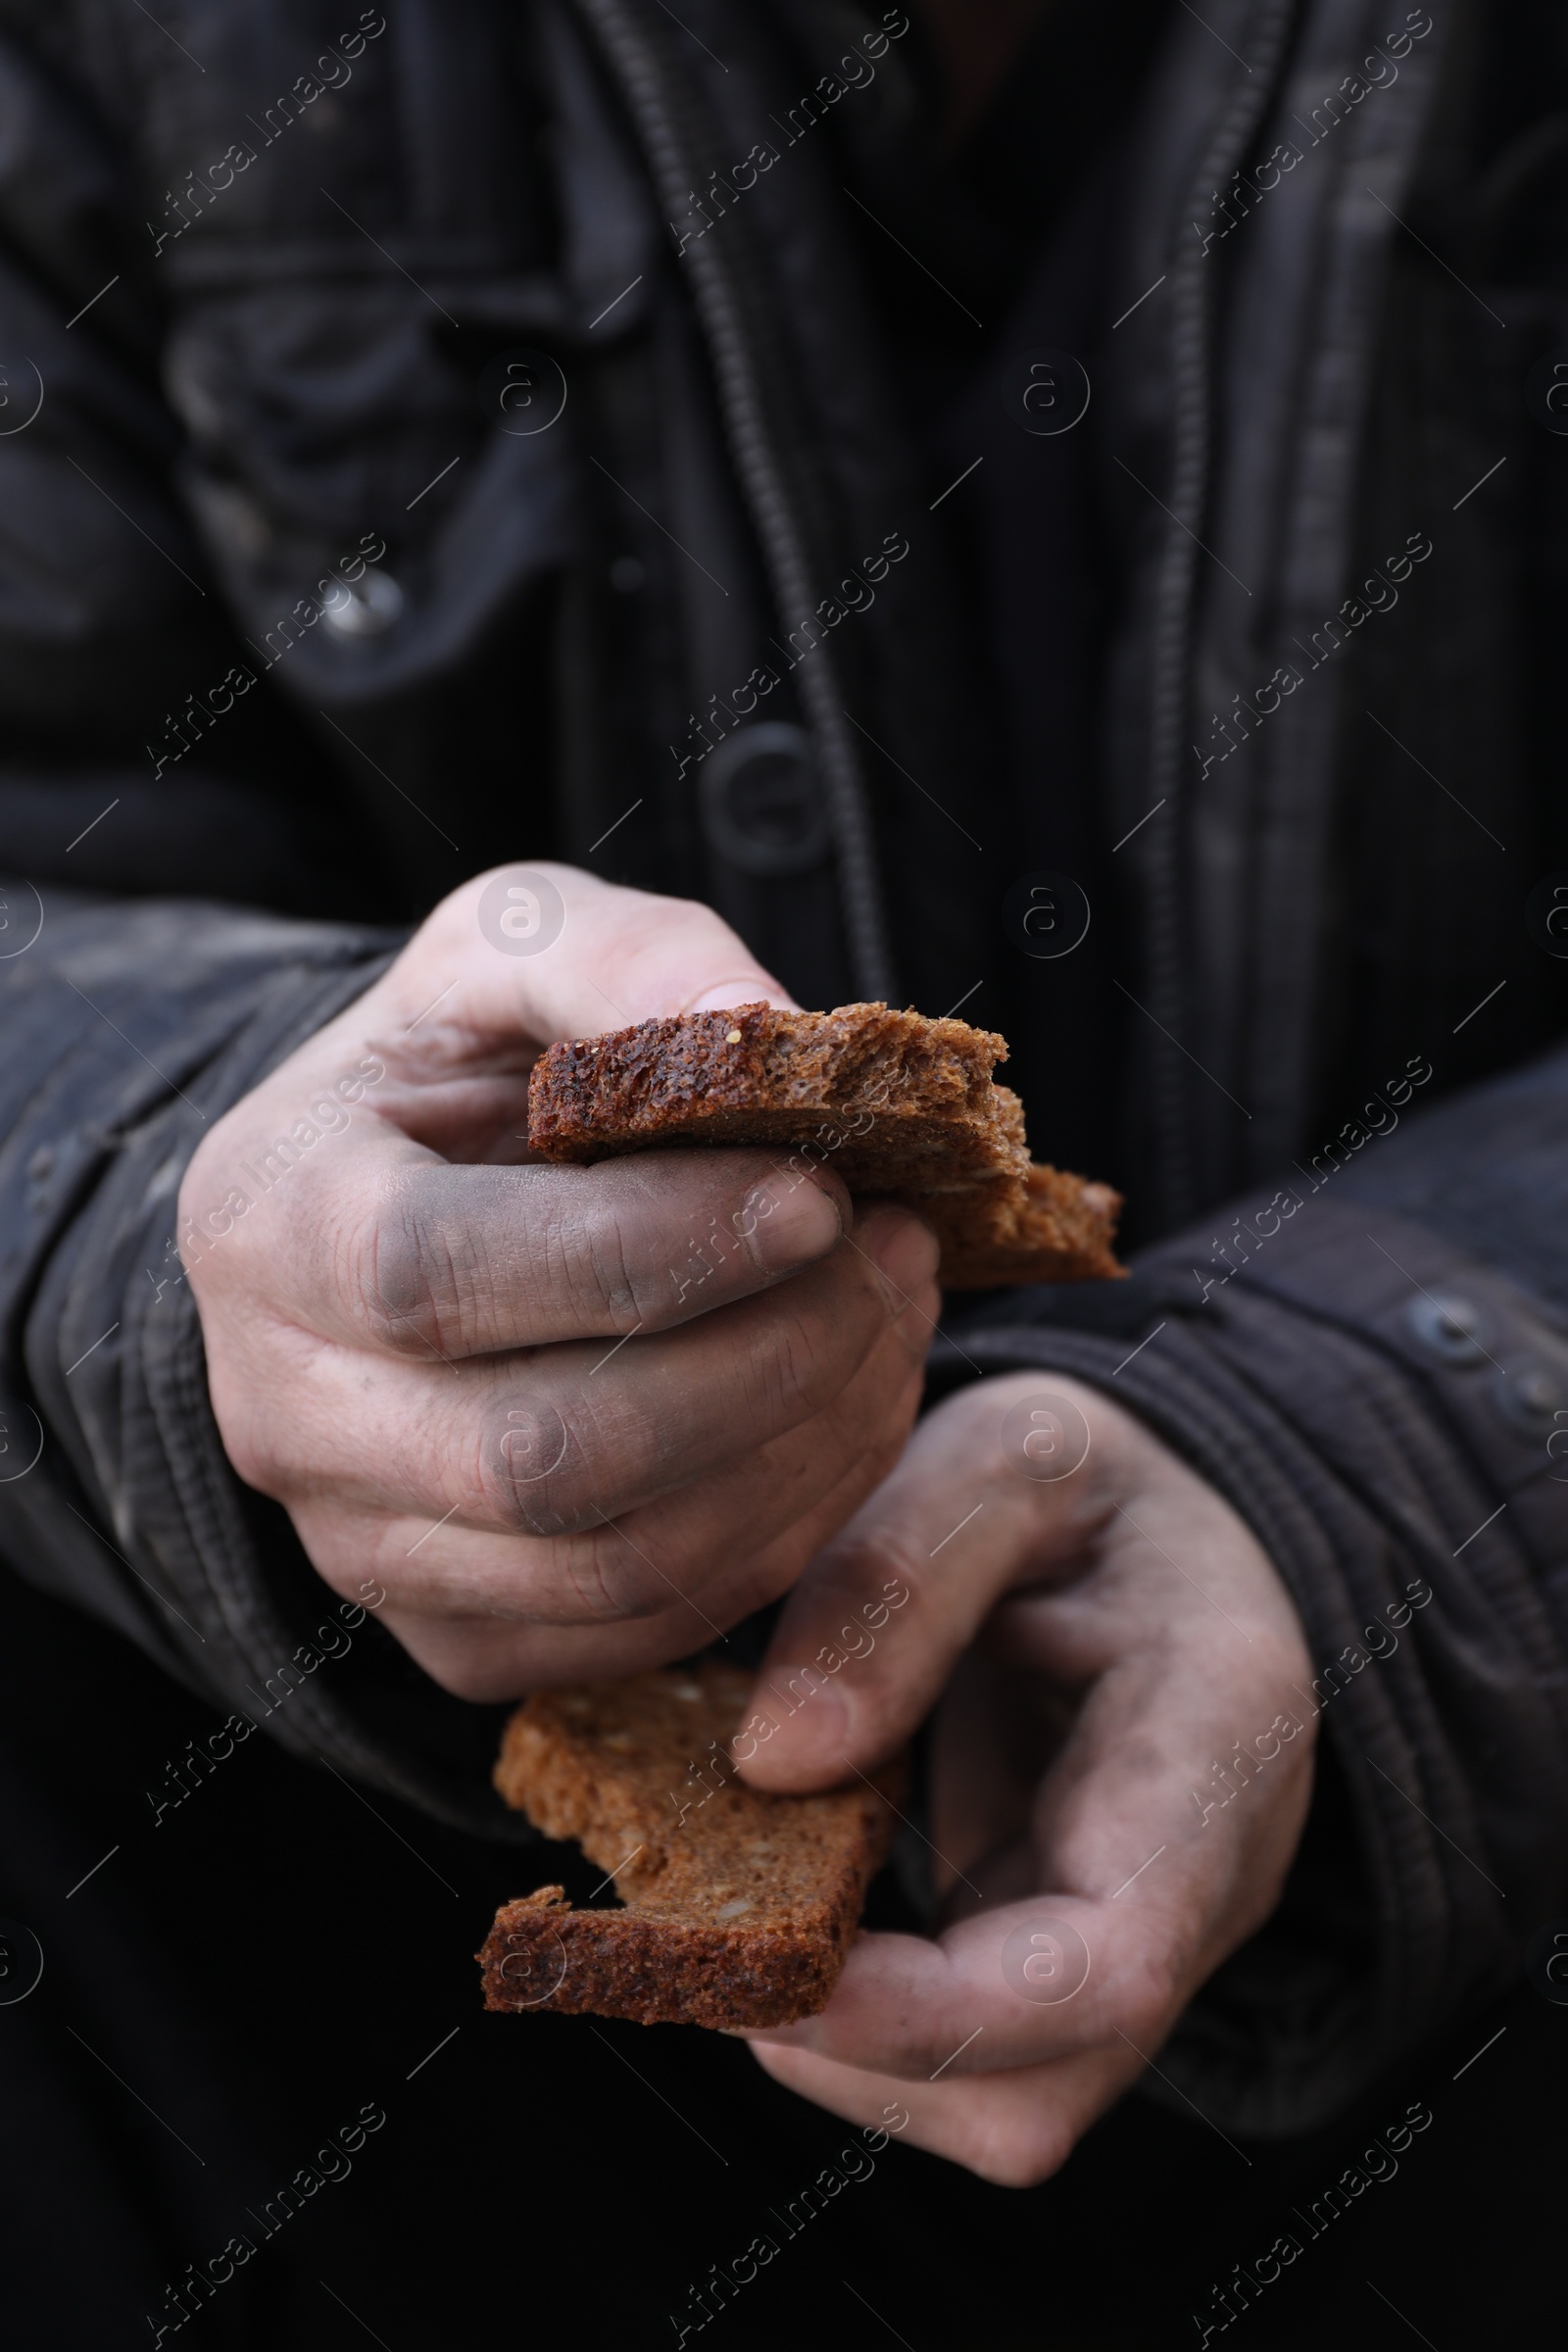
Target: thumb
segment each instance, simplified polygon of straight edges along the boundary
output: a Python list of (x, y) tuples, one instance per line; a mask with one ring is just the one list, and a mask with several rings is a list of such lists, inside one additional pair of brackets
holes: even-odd
[(733, 1747), (741, 1775), (758, 1788), (804, 1792), (832, 1787), (884, 1761), (924, 1719), (999, 1598), (1020, 1579), (1079, 1550), (1086, 1538), (1086, 1479), (1072, 1476), (1088, 1452), (1088, 1427), (1069, 1396), (1011, 1379), (981, 1383), (932, 1412), (918, 1427), (897, 1468), (812, 1564), (789, 1597), (754, 1690), (748, 1724)]
[(453, 983), (452, 999), (441, 998), (442, 1015), (497, 1035), (522, 1035), (543, 1042), (600, 1034), (656, 1017), (761, 1001), (789, 1009), (794, 1002), (722, 919), (706, 906), (607, 883), (576, 868), (543, 860), (496, 868), (461, 886), (433, 911), (394, 973), (412, 998), (432, 995), (445, 978)]

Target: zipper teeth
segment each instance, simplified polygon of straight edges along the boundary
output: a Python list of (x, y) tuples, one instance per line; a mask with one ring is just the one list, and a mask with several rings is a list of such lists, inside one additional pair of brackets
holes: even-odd
[[(704, 237), (687, 256), (698, 317), (710, 351), (727, 436), (761, 550), (772, 594), (786, 631), (792, 614), (810, 615), (815, 608), (809, 564), (789, 492), (786, 467), (774, 439), (742, 307), (723, 258)], [(818, 759), (834, 840), (853, 982), (861, 997), (896, 1002), (897, 995), (864, 782), (858, 751), (844, 717), (836, 666), (823, 640), (799, 664), (797, 688)], [(620, 87), (641, 138), (660, 200), (672, 219), (699, 174), (677, 119), (680, 96), (656, 47), (657, 28), (643, 26), (622, 0), (575, 0)]]
[[(1146, 941), (1151, 999), (1157, 1019), (1175, 1038), (1183, 1034), (1186, 992), (1183, 967), (1182, 866), (1183, 750), (1189, 706), (1196, 553), (1207, 496), (1211, 435), (1211, 285), (1201, 247), (1182, 244), (1172, 267), (1173, 452), (1169, 502), (1172, 517), (1161, 564), (1153, 632), (1151, 746), (1152, 791), (1165, 796), (1176, 820), (1152, 841), (1146, 870), (1148, 896)], [(1231, 91), (1187, 193), (1184, 220), (1199, 217), (1206, 196), (1239, 168), (1273, 99), (1298, 10), (1298, 0), (1264, 0), (1248, 28), (1257, 46), (1250, 74)], [(1195, 1212), (1195, 1189), (1187, 1073), (1174, 1053), (1154, 1056), (1151, 1089), (1159, 1166), (1168, 1216), (1178, 1224)]]

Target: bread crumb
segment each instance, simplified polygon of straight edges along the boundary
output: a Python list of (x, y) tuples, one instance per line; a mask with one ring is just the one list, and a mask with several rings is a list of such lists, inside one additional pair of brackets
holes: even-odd
[(726, 1035), (726, 1043), (732, 1045), (742, 1042), (742, 1031), (738, 1028), (732, 1028)]

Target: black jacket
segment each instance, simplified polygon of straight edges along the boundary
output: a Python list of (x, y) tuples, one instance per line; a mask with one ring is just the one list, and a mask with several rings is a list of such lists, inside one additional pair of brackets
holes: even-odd
[[(352, 20), (312, 0), (192, 0), (168, 26), (123, 9), (6, 0), (0, 11), (1, 416), (5, 1054), (0, 1059), (2, 1542), (21, 1574), (114, 1625), (184, 1680), (252, 1714), (284, 1661), (303, 1669), (275, 1737), (459, 1821), (509, 1834), (483, 1781), (493, 1715), (444, 1699), (369, 1625), (355, 1679), (307, 1666), (321, 1590), (282, 1515), (233, 1477), (207, 1404), (199, 1326), (172, 1244), (174, 1191), (203, 1126), (368, 984), (419, 910), (490, 861), (546, 853), (715, 904), (805, 1003), (894, 993), (937, 1013), (957, 1003), (1014, 1036), (1037, 1149), (1124, 1183), (1149, 1248), (1115, 1291), (960, 1303), (962, 1348), (938, 1344), (935, 1382), (1034, 1363), (1098, 1379), (1144, 1413), (1250, 1520), (1292, 1587), (1318, 1661), (1326, 1757), (1315, 1815), (1281, 1913), (1195, 2004), (1171, 2067), (1233, 2129), (1288, 2131), (1329, 2114), (1388, 2059), (1511, 1978), (1524, 1937), (1567, 1903), (1568, 1344), (1568, 1005), (1547, 915), (1565, 838), (1550, 661), (1563, 624), (1567, 450), (1551, 403), (1568, 240), (1564, 33), (1545, 7), (1412, 9), (1358, 0), (1214, 0), (1205, 14), (1152, 8), (1150, 69), (1068, 195), (1045, 272), (1008, 271), (995, 214), (936, 165), (925, 65), (906, 17), (841, 0), (686, 0), (680, 24), (643, 0), (413, 0)], [(1088, 419), (1059, 442), (1020, 435), (1003, 397), (1024, 329), (1071, 316), (1094, 393)], [(1057, 965), (1019, 953), (1004, 907), (1039, 869), (1070, 865), (1096, 907), (1092, 949)], [(1027, 717), (1080, 662), (1091, 649), (1094, 722), (1078, 764), (1035, 757)], [(1016, 498), (1058, 600), (1004, 602), (984, 534)]]

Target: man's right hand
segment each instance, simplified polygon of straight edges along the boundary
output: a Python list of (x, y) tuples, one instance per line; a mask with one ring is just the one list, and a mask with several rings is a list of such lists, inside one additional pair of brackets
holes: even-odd
[[(371, 1576), (386, 1589), (382, 1619), (436, 1681), (465, 1698), (501, 1699), (542, 1683), (628, 1672), (688, 1653), (787, 1588), (896, 1462), (913, 1418), (937, 1301), (934, 1238), (908, 1213), (884, 1205), (858, 1216), (830, 1166), (753, 1150), (656, 1152), (582, 1168), (526, 1162), (527, 1075), (543, 1045), (683, 1011), (788, 998), (710, 909), (607, 886), (571, 868), (543, 866), (478, 877), (441, 904), (381, 980), (224, 1116), (199, 1146), (181, 1191), (179, 1234), (203, 1324), (212, 1399), (224, 1446), (242, 1479), (284, 1504), (315, 1566), (335, 1592), (356, 1597)], [(510, 887), (526, 912), (520, 924), (498, 919)]]

